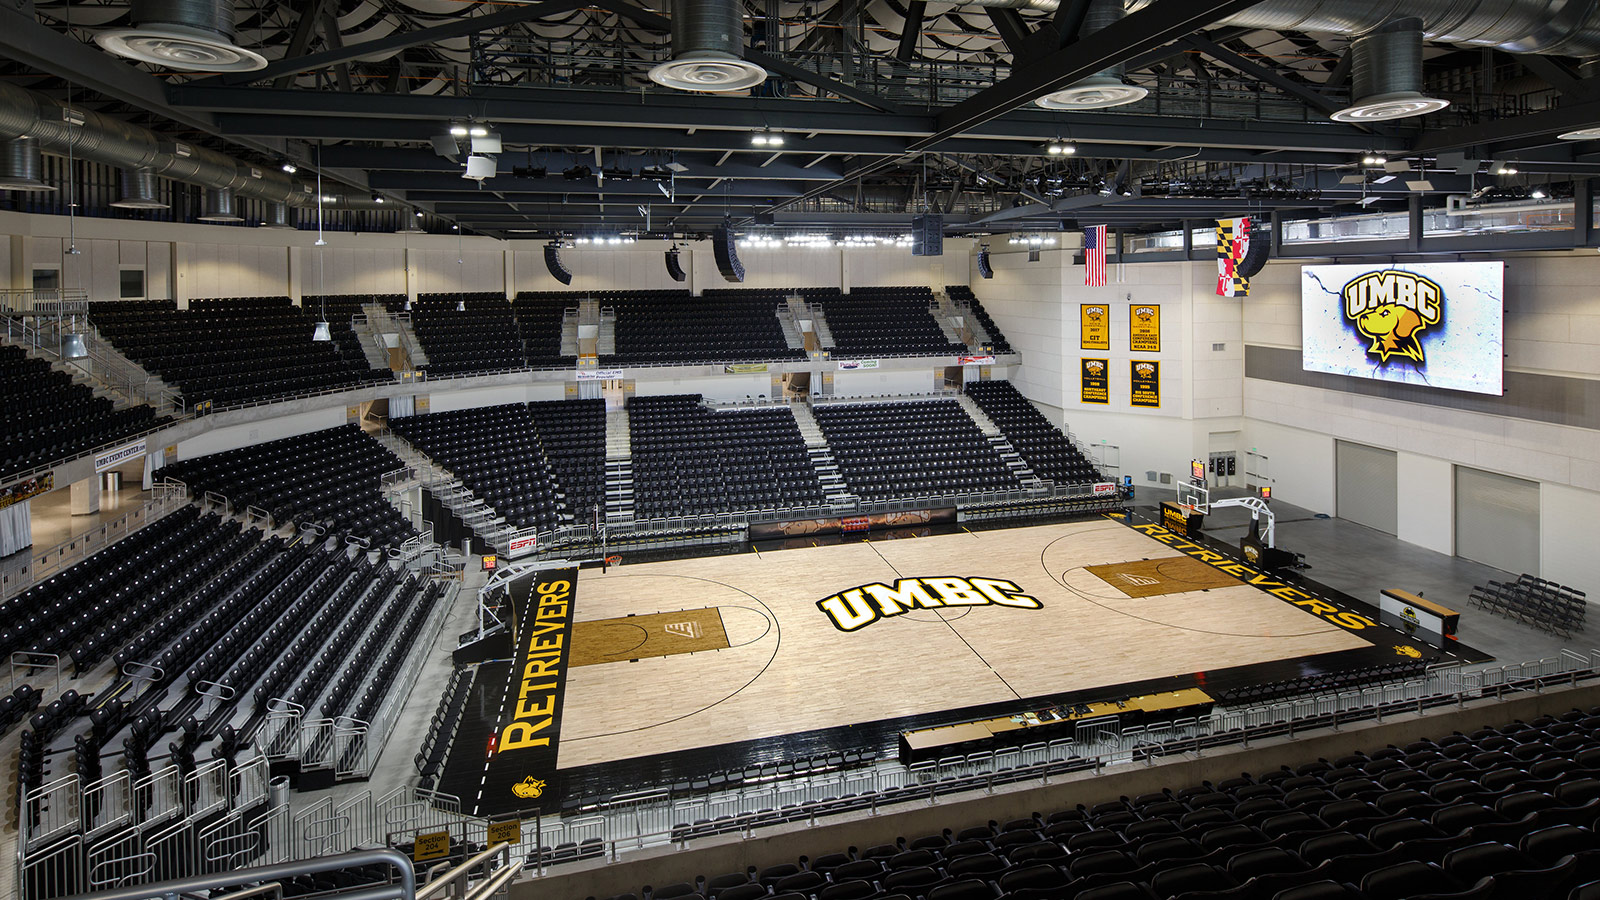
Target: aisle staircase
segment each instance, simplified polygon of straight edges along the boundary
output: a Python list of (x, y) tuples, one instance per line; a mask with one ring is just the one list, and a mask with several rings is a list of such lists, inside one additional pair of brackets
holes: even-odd
[(427, 490), (466, 524), (483, 542), (505, 553), (515, 529), (487, 503), (473, 494), (463, 482), (388, 429), (384, 428), (372, 434), (382, 445), (396, 454), (416, 474), (416, 483)]
[(608, 524), (633, 522), (635, 515), (632, 475), (630, 427), (628, 412), (624, 409), (607, 410), (606, 431), (606, 491), (605, 495), (606, 519)]
[(790, 401), (789, 405), (806, 446), (808, 454), (824, 493), (825, 501), (832, 506), (853, 506), (859, 502), (859, 497), (850, 491), (828, 444), (808, 404), (802, 401)]
[(957, 395), (958, 402), (982, 432), (989, 443), (996, 451), (1013, 474), (1017, 476), (1025, 487), (1032, 488), (1041, 486), (1043, 482), (1028, 465), (1005, 436), (1001, 428), (965, 393)]

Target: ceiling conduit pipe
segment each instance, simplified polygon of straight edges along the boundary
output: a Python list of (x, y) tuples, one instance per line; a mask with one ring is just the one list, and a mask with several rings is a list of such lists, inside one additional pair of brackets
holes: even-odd
[(231, 190), (236, 196), (304, 206), (315, 201), (310, 185), (277, 170), (251, 165), (216, 151), (167, 139), (146, 129), (93, 111), (65, 107), (47, 96), (0, 81), (0, 140), (28, 137), (44, 151), (66, 155), (70, 138), (74, 157), (126, 169), (146, 169), (167, 178), (217, 190)]

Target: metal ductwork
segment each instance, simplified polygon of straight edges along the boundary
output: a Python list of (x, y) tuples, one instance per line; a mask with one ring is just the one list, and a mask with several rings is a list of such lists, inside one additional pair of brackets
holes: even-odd
[[(1118, 65), (1089, 76), (1065, 88), (1037, 98), (1033, 101), (1040, 107), (1055, 110), (1088, 110), (1120, 106), (1143, 100), (1149, 89), (1123, 82), (1123, 66)], [(1084, 18), (1079, 39), (1087, 38), (1120, 20), (1125, 14), (1122, 0), (1092, 0)]]
[(124, 168), (119, 171), (119, 199), (110, 203), (112, 207), (131, 209), (165, 209), (170, 205), (160, 199), (158, 177), (152, 170), (145, 168)]
[(1421, 19), (1403, 18), (1385, 24), (1377, 30), (1358, 37), (1351, 43), (1352, 65), (1352, 105), (1331, 114), (1332, 119), (1343, 122), (1362, 122), (1385, 121), (1428, 114), (1446, 108), (1450, 101), (1424, 96), (1422, 92), (1422, 42)]
[(95, 42), (108, 51), (132, 59), (168, 68), (195, 71), (224, 72), (254, 71), (268, 64), (262, 55), (240, 47), (235, 42), (235, 13), (232, 0), (132, 0), (130, 8), (131, 28), (112, 29), (95, 35)]
[(0, 81), (0, 141), (26, 137), (41, 150), (66, 155), (70, 138), (73, 154), (80, 159), (121, 168), (146, 169), (159, 176), (215, 189), (228, 188), (240, 197), (300, 205), (315, 201), (310, 186), (280, 171), (247, 165), (229, 156), (189, 144), (167, 140), (154, 132), (96, 112), (67, 108), (46, 96)]
[[(1427, 41), (1468, 46), (1493, 47), (1512, 53), (1532, 53), (1583, 58), (1600, 56), (1600, 4), (1590, 0), (1556, 3), (1539, 0), (1267, 0), (1216, 23), (1222, 26), (1296, 32), (1322, 32), (1361, 35), (1397, 18), (1416, 17), (1422, 21), (1422, 34)], [(1129, 12), (1149, 6), (1154, 0), (1129, 0)]]
[(243, 221), (243, 217), (235, 213), (235, 198), (232, 190), (225, 188), (207, 188), (205, 192), (205, 204), (204, 213), (197, 217), (200, 221), (219, 222), (234, 222)]
[(266, 214), (261, 227), (276, 229), (292, 229), (296, 228), (288, 206), (282, 203), (267, 203)]
[(741, 0), (673, 0), (671, 23), (672, 60), (651, 68), (648, 76), (658, 84), (675, 89), (691, 91), (726, 92), (746, 90), (762, 83), (767, 77), (766, 69), (743, 59), (744, 37)]
[(29, 137), (22, 136), (0, 141), (0, 189), (37, 192), (57, 190), (54, 186), (46, 184), (42, 179), (42, 153), (39, 144)]

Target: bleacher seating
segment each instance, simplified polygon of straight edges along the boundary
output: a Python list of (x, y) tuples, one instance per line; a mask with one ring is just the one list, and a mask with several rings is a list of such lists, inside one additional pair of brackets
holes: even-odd
[(144, 404), (116, 410), (112, 400), (94, 396), (92, 388), (74, 383), (70, 375), (54, 370), (46, 359), (28, 357), (21, 347), (0, 346), (0, 478), (5, 478), (54, 461), (63, 460), (158, 427), (172, 421)]
[[(654, 888), (653, 896), (698, 896), (713, 900), (772, 900), (776, 897), (872, 900), (1087, 900), (1323, 900), (1475, 900), (1559, 898), (1600, 878), (1600, 707), (1359, 753), (1086, 805), (1047, 810), (1003, 822), (961, 823), (923, 835), (895, 838), (874, 846), (842, 848), (760, 868), (697, 876)], [(718, 823), (676, 825), (685, 838), (716, 832)]]
[(954, 301), (966, 304), (990, 338), (991, 349), (997, 355), (1015, 352), (998, 327), (977, 298), (970, 287), (963, 285), (947, 286), (946, 292)]
[(1534, 626), (1542, 630), (1569, 637), (1574, 633), (1585, 629), (1587, 604), (1585, 592), (1528, 574), (1522, 574), (1514, 584), (1489, 580), (1486, 586), (1475, 586), (1468, 598), (1472, 604), (1493, 614)]
[(471, 491), (515, 527), (546, 530), (588, 520), (592, 508), (604, 495), (605, 420), (603, 400), (504, 405), (399, 418), (390, 422), (393, 430), (462, 481)]
[(354, 535), (373, 546), (396, 545), (417, 534), (409, 522), (381, 496), (381, 476), (404, 467), (401, 460), (353, 424), (174, 463), (157, 471), (156, 478), (180, 480), (196, 494), (212, 491), (228, 498), (239, 511), (252, 506), (268, 511), (276, 523), (320, 524), (338, 533)]
[(414, 760), (418, 773), (426, 779), (436, 778), (452, 747), (477, 671), (476, 667), (467, 666), (454, 669), (443, 691), (437, 708), (430, 722), (421, 747)]
[(881, 403), (833, 403), (816, 406), (813, 411), (852, 492), (869, 500), (919, 496), (941, 496), (1021, 489), (1021, 482), (987, 441), (979, 428), (954, 399)]
[[(302, 298), (302, 308), (310, 315), (320, 317), (325, 314), (340, 357), (347, 368), (360, 369), (370, 365), (361, 346), (360, 339), (353, 329), (353, 319), (364, 312), (363, 307), (370, 304), (384, 306), (393, 301), (394, 295), (346, 294), (342, 295), (307, 295)], [(404, 296), (399, 294), (399, 299), (403, 304)]]
[(930, 310), (933, 299), (931, 290), (925, 287), (854, 288), (848, 296), (836, 290), (808, 289), (801, 291), (809, 300), (820, 303), (835, 344), (833, 356), (844, 358), (852, 356), (873, 357), (915, 356), (920, 355), (957, 356), (971, 352), (965, 344), (948, 341)]
[(340, 342), (313, 342), (313, 326), (320, 311), (295, 307), (287, 296), (192, 300), (187, 310), (177, 310), (173, 301), (107, 301), (90, 303), (90, 321), (121, 352), (180, 392), (190, 406), (208, 400), (218, 407), (335, 389), (351, 389), (392, 380), (388, 369), (371, 369), (358, 351), (353, 358), (342, 351)]
[(643, 518), (774, 509), (781, 507), (819, 505), (824, 493), (791, 410), (783, 406), (715, 412), (702, 404), (700, 394), (633, 397), (628, 403), (631, 438), (636, 516)]
[(1008, 381), (981, 381), (968, 383), (964, 391), (1000, 429), (1009, 442), (1039, 478), (1063, 484), (1092, 483), (1103, 480), (1101, 475), (1063, 433), (1053, 425)]
[(527, 361), (513, 307), (503, 294), (491, 293), (420, 294), (411, 314), (415, 332), (429, 361), (425, 368), (431, 376), (458, 375), (520, 369), (527, 365)]
[(692, 297), (688, 291), (642, 291), (600, 300), (616, 310), (615, 355), (602, 355), (600, 363), (609, 366), (670, 363), (684, 361), (774, 361), (804, 358), (804, 351), (788, 348), (775, 310), (783, 298), (772, 296), (773, 292), (732, 290), (707, 290), (700, 298)]
[(1430, 663), (1420, 660), (1403, 660), (1392, 663), (1302, 676), (1295, 678), (1212, 691), (1218, 702), (1229, 705), (1262, 704), (1297, 696), (1359, 689), (1364, 686), (1413, 679), (1425, 673)]

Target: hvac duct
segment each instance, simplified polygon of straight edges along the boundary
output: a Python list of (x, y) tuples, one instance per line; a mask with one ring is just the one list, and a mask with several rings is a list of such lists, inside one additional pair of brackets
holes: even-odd
[(235, 211), (235, 198), (233, 193), (230, 189), (222, 188), (208, 188), (205, 192), (205, 204), (204, 213), (197, 217), (200, 221), (221, 222), (236, 222), (244, 220)]
[(295, 229), (295, 225), (288, 206), (282, 203), (267, 203), (266, 214), (261, 227), (276, 229)]
[(672, 59), (651, 69), (648, 76), (655, 82), (674, 89), (693, 91), (726, 92), (745, 90), (762, 83), (767, 75), (765, 69), (742, 58), (744, 39), (741, 0), (673, 0), (671, 24)]
[[(1148, 95), (1148, 89), (1125, 83), (1123, 79), (1123, 68), (1121, 64), (1091, 75), (1065, 88), (1035, 99), (1036, 105), (1053, 110), (1078, 110), (1099, 109), (1120, 106), (1136, 102)], [(1092, 0), (1080, 29), (1080, 38), (1086, 38), (1119, 21), (1125, 14), (1122, 0)]]
[[(1584, 58), (1600, 56), (1600, 4), (1592, 2), (1551, 3), (1540, 0), (1334, 0), (1268, 0), (1216, 23), (1223, 26), (1296, 32), (1325, 32), (1360, 35), (1399, 17), (1415, 17), (1421, 19), (1423, 36), (1429, 41), (1468, 46), (1488, 46), (1515, 53), (1533, 53)], [(1154, 0), (1129, 0), (1130, 12), (1149, 6)]]
[(160, 199), (158, 178), (154, 172), (145, 168), (124, 168), (119, 171), (119, 199), (110, 203), (112, 207), (131, 209), (165, 209), (170, 205)]
[(27, 137), (17, 137), (0, 142), (0, 189), (32, 192), (55, 191), (55, 187), (44, 183), (42, 179), (42, 152), (37, 142)]
[(0, 139), (29, 138), (42, 150), (66, 155), (69, 138), (76, 158), (123, 168), (148, 169), (154, 174), (204, 187), (232, 189), (239, 197), (297, 204), (309, 203), (314, 199), (309, 186), (276, 169), (252, 168), (226, 155), (184, 143), (168, 141), (146, 129), (95, 112), (67, 108), (40, 94), (0, 81)]
[(1423, 96), (1422, 91), (1422, 41), (1421, 20), (1414, 18), (1404, 18), (1387, 23), (1375, 31), (1356, 38), (1351, 44), (1352, 62), (1352, 105), (1330, 115), (1334, 120), (1344, 122), (1384, 121), (1427, 114), (1441, 110), (1449, 105), (1449, 101)]
[(131, 28), (113, 29), (96, 34), (95, 41), (103, 48), (118, 55), (168, 68), (196, 71), (227, 72), (251, 71), (263, 68), (268, 61), (259, 54), (234, 44), (235, 15), (232, 0), (132, 0), (130, 8)]

